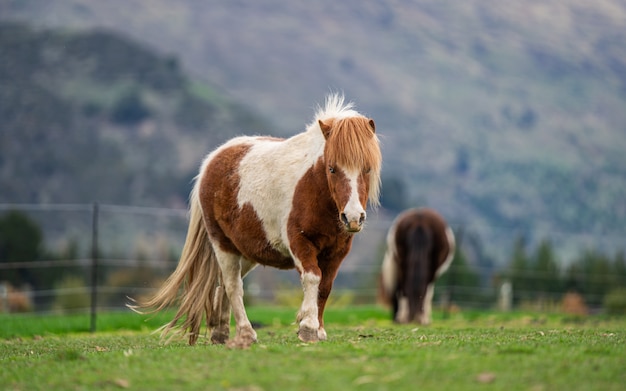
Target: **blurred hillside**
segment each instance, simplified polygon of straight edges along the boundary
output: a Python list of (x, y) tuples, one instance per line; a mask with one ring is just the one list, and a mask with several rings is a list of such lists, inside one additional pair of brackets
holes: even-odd
[[(558, 248), (570, 253), (582, 247), (621, 247), (626, 228), (626, 89), (626, 2), (619, 0), (534, 0), (513, 4), (492, 0), (449, 3), (428, 0), (371, 2), (322, 0), (312, 3), (279, 1), (245, 2), (139, 0), (95, 2), (80, 0), (18, 1), (0, 0), (0, 18), (26, 21), (37, 26), (79, 30), (105, 28), (125, 34), (160, 51), (164, 57), (158, 57), (163, 69), (185, 70), (196, 80), (206, 80), (228, 99), (250, 107), (273, 123), (276, 129), (235, 123), (239, 115), (230, 115), (228, 126), (218, 127), (240, 133), (265, 131), (285, 135), (300, 131), (330, 88), (343, 90), (359, 109), (375, 119), (384, 144), (385, 183), (393, 183), (398, 194), (397, 207), (427, 204), (438, 209), (456, 225), (468, 227), (492, 247), (508, 246), (516, 234), (524, 234), (532, 241), (551, 236)], [(134, 169), (162, 164), (161, 172), (174, 178), (173, 166), (196, 169), (197, 161), (187, 163), (184, 158), (207, 150), (225, 134), (212, 129), (186, 133), (176, 114), (178, 100), (174, 99), (160, 108), (147, 107), (154, 118), (122, 129), (135, 129), (137, 138), (144, 134), (140, 129), (156, 129), (152, 148), (142, 142), (146, 159)], [(109, 171), (125, 189), (142, 188), (137, 197), (119, 202), (145, 203), (141, 197), (167, 191), (131, 182), (142, 179)], [(75, 102), (94, 89), (72, 88), (78, 81), (59, 88), (48, 79), (46, 91), (58, 91)], [(99, 148), (106, 148), (122, 131), (119, 123), (108, 121), (105, 141)], [(140, 158), (144, 153), (119, 149), (114, 164)], [(110, 92), (91, 100), (111, 102), (95, 113), (109, 112), (115, 100)], [(86, 180), (100, 171), (74, 171), (75, 182)], [(188, 81), (179, 96), (198, 98)], [(1, 172), (25, 176), (27, 171), (9, 170), (5, 162)], [(160, 147), (181, 151), (173, 160)], [(186, 141), (175, 148), (167, 134)], [(79, 74), (89, 68), (80, 63), (70, 74)], [(154, 102), (147, 91), (143, 103)], [(81, 114), (80, 120), (90, 124), (90, 117)], [(35, 181), (19, 185), (34, 188)], [(53, 111), (69, 110), (60, 104)], [(188, 182), (189, 174), (177, 178)], [(92, 44), (95, 54), (102, 47)]]
[(45, 30), (34, 31), (23, 24), (0, 24), (0, 172), (0, 202), (43, 203), (82, 203), (94, 201), (119, 204), (184, 206), (201, 158), (216, 144), (236, 134), (234, 129), (255, 129), (266, 125), (256, 116), (239, 106), (229, 102), (207, 86), (189, 80), (180, 69), (176, 58), (156, 55), (152, 50), (109, 32), (99, 31), (80, 33)]

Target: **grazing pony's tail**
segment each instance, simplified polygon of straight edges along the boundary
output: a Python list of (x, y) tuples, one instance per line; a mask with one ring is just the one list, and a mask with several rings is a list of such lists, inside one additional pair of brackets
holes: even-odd
[[(162, 338), (172, 331), (181, 336), (189, 335), (189, 345), (194, 345), (197, 341), (202, 323), (203, 317), (208, 325), (214, 309), (213, 305), (220, 278), (220, 270), (217, 264), (214, 252), (202, 219), (202, 212), (198, 193), (199, 179), (198, 177), (190, 196), (190, 219), (186, 239), (179, 262), (175, 270), (164, 283), (155, 296), (144, 302), (127, 306), (133, 310), (140, 313), (146, 312), (151, 313), (167, 308), (177, 301), (181, 304), (175, 316), (171, 321), (160, 328)], [(183, 288), (180, 297), (178, 293), (180, 288)], [(180, 319), (184, 319), (179, 327), (178, 324)]]
[(413, 321), (420, 310), (424, 299), (424, 290), (428, 282), (426, 273), (429, 268), (430, 261), (429, 256), (432, 250), (433, 243), (432, 232), (426, 225), (420, 224), (407, 237), (407, 242), (411, 243), (409, 247), (409, 253), (407, 259), (407, 271), (405, 283), (405, 293), (408, 297), (409, 303), (409, 321)]

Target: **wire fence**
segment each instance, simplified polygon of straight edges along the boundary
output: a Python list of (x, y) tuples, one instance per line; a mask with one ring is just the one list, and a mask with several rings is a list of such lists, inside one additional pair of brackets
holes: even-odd
[[(47, 312), (91, 312), (94, 328), (96, 312), (124, 309), (130, 298), (141, 298), (152, 293), (175, 268), (183, 245), (187, 227), (187, 211), (183, 209), (150, 208), (94, 204), (39, 205), (35, 204), (0, 204), (0, 218), (8, 211), (18, 211), (24, 214), (38, 226), (43, 234), (45, 251), (42, 259), (5, 262), (0, 258), (0, 312), (22, 311)], [(505, 265), (483, 265), (480, 259), (472, 259), (467, 269), (450, 269), (436, 285), (435, 304), (448, 307), (471, 308), (499, 307), (505, 309), (515, 306), (534, 305), (536, 309), (549, 309), (562, 304), (564, 298), (563, 289), (552, 289), (541, 281), (555, 277), (538, 271), (517, 271), (529, 283), (522, 287), (512, 286), (506, 273), (516, 272)], [(341, 267), (334, 285), (331, 302), (377, 303), (379, 270), (385, 246), (384, 239), (393, 218), (381, 216), (368, 223), (366, 231), (356, 236), (352, 251)], [(301, 290), (296, 272), (259, 267), (246, 278), (246, 300), (252, 303), (268, 303), (297, 305)], [(600, 304), (606, 292), (596, 288), (610, 280), (626, 281), (626, 275), (616, 276), (614, 271), (594, 273), (594, 281), (583, 279), (584, 302)], [(499, 234), (513, 237), (515, 232), (504, 232), (498, 227)]]

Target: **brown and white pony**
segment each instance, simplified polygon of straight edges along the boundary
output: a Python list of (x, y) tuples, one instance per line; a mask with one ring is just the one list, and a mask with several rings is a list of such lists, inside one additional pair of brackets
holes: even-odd
[(455, 251), (455, 238), (453, 232), (442, 216), (433, 209), (425, 208), (413, 208), (405, 211), (396, 217), (388, 232), (387, 239), (387, 250), (384, 257), (379, 289), (379, 295), (382, 302), (391, 305), (393, 312), (393, 320), (399, 323), (406, 323), (415, 322), (428, 325), (431, 321), (432, 302), (435, 280), (448, 269), (453, 259)]
[[(172, 321), (162, 327), (163, 337), (175, 328), (179, 334), (187, 334), (191, 345), (196, 343), (204, 318), (211, 333), (211, 342), (245, 348), (258, 339), (244, 308), (243, 277), (259, 264), (282, 269), (297, 268), (305, 294), (297, 317), (300, 341), (311, 342), (327, 339), (322, 315), (340, 264), (350, 250), (354, 234), (363, 228), (368, 200), (375, 207), (379, 202), (381, 155), (373, 121), (354, 110), (352, 103), (344, 103), (343, 95), (331, 94), (304, 132), (287, 139), (267, 137), (238, 137), (227, 142), (209, 154), (202, 164), (190, 197), (190, 221), (186, 240), (178, 266), (154, 297), (146, 302), (129, 306), (134, 309), (148, 308), (158, 311), (177, 301), (178, 291), (182, 287), (179, 309)], [(236, 325), (236, 337), (228, 342), (231, 306)]]

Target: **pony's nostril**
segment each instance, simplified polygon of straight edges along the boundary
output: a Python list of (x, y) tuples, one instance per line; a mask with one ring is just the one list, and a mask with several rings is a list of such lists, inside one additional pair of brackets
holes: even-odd
[(366, 215), (365, 213), (361, 213), (359, 221), (359, 225), (362, 225), (366, 219)]
[(342, 222), (347, 225), (348, 224), (348, 220), (346, 215), (345, 213), (341, 213), (340, 217)]

